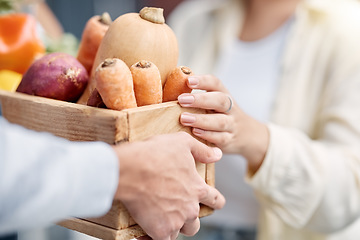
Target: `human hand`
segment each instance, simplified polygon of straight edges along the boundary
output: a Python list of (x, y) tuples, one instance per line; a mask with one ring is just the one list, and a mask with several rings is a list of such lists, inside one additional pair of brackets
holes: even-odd
[(218, 78), (211, 75), (203, 75), (201, 76), (193, 76), (188, 78), (188, 86), (192, 89), (197, 89), (204, 90), (207, 92), (187, 93), (183, 94), (178, 97), (178, 101), (182, 107), (191, 107), (204, 109), (208, 110), (206, 114), (194, 114), (186, 112), (181, 115), (180, 121), (183, 125), (192, 127), (193, 134), (216, 145), (223, 150), (224, 153), (241, 154), (248, 160), (248, 167), (251, 174), (255, 173), (261, 165), (267, 150), (269, 139), (269, 135), (267, 127), (249, 116), (242, 111), (234, 101), (227, 90)]
[(156, 136), (144, 141), (129, 143), (123, 143), (113, 147), (118, 156), (120, 163), (120, 174), (118, 188), (114, 198), (122, 201), (135, 221), (139, 224), (148, 235), (155, 240), (163, 240), (176, 239), (180, 231), (185, 235), (191, 236), (198, 232), (200, 225), (198, 216), (200, 208), (199, 202), (215, 209), (222, 208), (225, 203), (224, 197), (214, 188), (207, 185), (196, 170), (195, 160), (205, 163), (217, 162), (222, 157), (221, 149), (209, 147), (184, 132)]

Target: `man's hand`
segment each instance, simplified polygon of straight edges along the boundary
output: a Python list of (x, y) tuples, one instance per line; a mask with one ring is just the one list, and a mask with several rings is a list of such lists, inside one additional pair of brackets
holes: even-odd
[(114, 147), (120, 162), (120, 173), (118, 189), (115, 195), (115, 199), (119, 199), (127, 208), (133, 218), (143, 229), (149, 236), (156, 240), (171, 240), (176, 238), (180, 232), (186, 235), (191, 236), (197, 233), (200, 227), (200, 222), (198, 216), (200, 207), (199, 202), (215, 209), (219, 209), (223, 207), (225, 203), (224, 197), (214, 188), (207, 185), (197, 172), (195, 164), (195, 160), (205, 163), (210, 163), (218, 161), (222, 155), (220, 148), (211, 148), (198, 141), (185, 132), (180, 133), (156, 136), (151, 138), (146, 141), (123, 144)]

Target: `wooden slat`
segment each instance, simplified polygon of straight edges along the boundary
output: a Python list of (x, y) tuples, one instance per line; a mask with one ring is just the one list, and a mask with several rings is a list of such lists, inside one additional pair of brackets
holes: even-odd
[(127, 240), (147, 235), (138, 225), (135, 225), (126, 229), (121, 230), (117, 230), (94, 223), (90, 222), (86, 220), (74, 218), (72, 219), (65, 220), (56, 224), (72, 230), (78, 231), (85, 234), (101, 239), (106, 240)]
[(128, 112), (129, 126), (129, 142), (143, 140), (151, 136), (161, 134), (169, 133), (173, 133), (183, 131), (190, 133), (190, 127), (185, 127), (179, 123), (180, 114), (186, 110), (186, 111), (194, 113), (199, 113), (204, 112), (203, 110), (190, 108), (186, 109), (183, 108), (175, 101), (169, 102), (142, 107), (124, 110), (124, 112)]
[(136, 222), (134, 221), (125, 207), (120, 201), (113, 201), (112, 206), (108, 213), (103, 216), (96, 218), (87, 218), (88, 221), (106, 226), (110, 228), (117, 229), (119, 230), (127, 228), (136, 224)]
[(55, 135), (75, 141), (103, 141), (112, 144), (116, 141), (128, 138), (127, 113), (119, 111), (115, 111), (107, 109), (101, 109), (68, 102), (61, 101), (18, 93), (11, 93), (4, 91), (0, 91), (0, 98), (3, 116), (10, 122), (21, 125), (32, 130), (49, 132)]
[(213, 187), (215, 187), (215, 163), (209, 163), (211, 164), (207, 164), (206, 170), (206, 174), (205, 179), (207, 184)]
[[(215, 187), (215, 163), (209, 163), (211, 164), (206, 164), (206, 169), (205, 178), (204, 178), (207, 184), (213, 187)], [(200, 218), (203, 217), (211, 215), (214, 211), (215, 210), (205, 205), (201, 205), (199, 216)]]

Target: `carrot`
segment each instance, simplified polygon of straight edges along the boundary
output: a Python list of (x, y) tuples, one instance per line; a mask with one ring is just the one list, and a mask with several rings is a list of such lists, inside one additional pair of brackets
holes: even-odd
[(117, 58), (108, 58), (103, 61), (95, 70), (95, 81), (97, 90), (106, 106), (108, 108), (116, 110), (120, 110), (137, 107), (134, 91), (134, 87), (131, 73), (127, 65), (121, 60)]
[(135, 95), (136, 97), (138, 107), (139, 106), (161, 103), (162, 101), (162, 87), (161, 78), (159, 70), (155, 64), (149, 61), (139, 61), (131, 66), (130, 69), (133, 78)]
[(83, 31), (81, 39), (77, 56), (78, 61), (83, 64), (89, 74), (90, 74), (96, 54), (100, 44), (105, 34), (109, 27), (112, 22), (111, 18), (109, 14), (105, 12), (100, 16), (97, 15), (90, 18), (87, 22)]
[(169, 74), (167, 78), (164, 86), (163, 95), (163, 102), (172, 101), (177, 100), (178, 96), (183, 93), (189, 93), (193, 90), (188, 87), (186, 82), (188, 77), (192, 75), (193, 75), (193, 73), (191, 69), (187, 67), (183, 66), (179, 66), (172, 70)]

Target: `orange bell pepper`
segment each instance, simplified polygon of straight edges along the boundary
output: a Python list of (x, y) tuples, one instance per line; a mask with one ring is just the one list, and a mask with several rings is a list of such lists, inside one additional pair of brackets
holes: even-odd
[(43, 54), (45, 51), (44, 45), (36, 34), (36, 21), (34, 17), (25, 13), (11, 13), (11, 14), (0, 15), (0, 69), (12, 70), (21, 74), (24, 74), (39, 54)]

